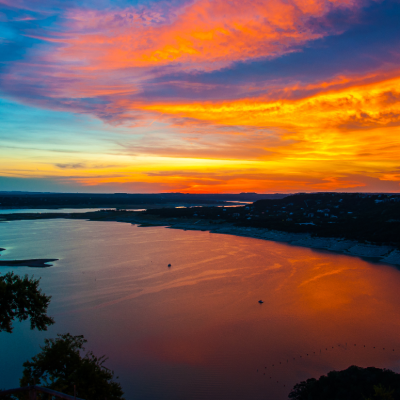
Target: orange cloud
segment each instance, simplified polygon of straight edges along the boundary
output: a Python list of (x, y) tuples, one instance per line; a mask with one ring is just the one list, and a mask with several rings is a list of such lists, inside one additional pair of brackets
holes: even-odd
[(116, 12), (109, 12), (89, 10), (75, 10), (68, 15), (68, 32), (55, 39), (66, 44), (55, 53), (56, 60), (71, 63), (76, 69), (97, 70), (157, 66), (174, 64), (184, 69), (211, 70), (218, 69), (237, 61), (278, 56), (294, 50), (308, 41), (323, 37), (327, 34), (322, 28), (316, 29), (309, 23), (310, 19), (322, 19), (333, 10), (359, 7), (364, 2), (356, 0), (260, 0), (256, 1), (242, 0), (197, 0), (176, 9), (169, 8), (167, 15), (156, 9), (139, 9), (133, 7)]
[[(329, 89), (308, 97), (294, 100), (287, 99), (277, 100), (254, 98), (220, 102), (202, 102), (174, 104), (174, 103), (133, 105), (134, 109), (140, 107), (145, 111), (157, 112), (164, 115), (208, 122), (216, 125), (233, 126), (245, 126), (269, 129), (280, 134), (282, 151), (286, 158), (305, 159), (347, 159), (362, 158), (372, 160), (388, 160), (397, 161), (400, 153), (400, 93), (398, 89), (400, 85), (400, 78), (396, 77), (386, 80), (338, 89)], [(279, 152), (279, 146), (275, 146), (274, 152)]]

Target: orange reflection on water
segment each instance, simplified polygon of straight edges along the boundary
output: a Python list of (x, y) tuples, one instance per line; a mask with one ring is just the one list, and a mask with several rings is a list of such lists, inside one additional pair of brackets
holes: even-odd
[[(267, 398), (284, 400), (295, 383), (311, 377), (318, 377), (333, 369), (341, 370), (353, 365), (387, 368), (400, 372), (399, 299), (400, 274), (397, 268), (367, 262), (358, 258), (267, 241), (196, 231), (171, 230), (160, 227), (139, 228), (127, 224), (60, 220), (51, 224), (21, 222), (16, 229), (19, 235), (30, 232), (28, 253), (35, 255), (42, 248), (51, 248), (60, 259), (56, 268), (43, 271), (42, 285), (46, 294), (52, 295), (51, 312), (58, 324), (45, 335), (49, 337), (58, 332), (69, 331), (88, 337), (91, 351), (109, 356), (108, 367), (115, 370), (126, 393), (126, 398), (177, 398), (220, 399)], [(5, 226), (5, 234), (12, 239), (16, 234), (12, 223)]]
[[(156, 254), (152, 254), (151, 246), (145, 250), (157, 265), (171, 260), (173, 267), (166, 271), (162, 266), (157, 274), (149, 274), (132, 286), (143, 291), (129, 298), (123, 298), (116, 306), (106, 306), (101, 312), (106, 320), (112, 318), (119, 326), (119, 342), (113, 350), (116, 365), (123, 365), (133, 375), (156, 370), (156, 381), (161, 376), (165, 386), (184, 397), (210, 384), (207, 394), (200, 398), (243, 398), (244, 393), (255, 398), (264, 392), (276, 399), (284, 399), (293, 385), (300, 380), (352, 365), (398, 368), (400, 349), (398, 308), (400, 304), (397, 292), (400, 281), (400, 274), (395, 268), (366, 262), (357, 258), (266, 241), (200, 232), (187, 232), (152, 228), (153, 239), (157, 244)], [(135, 268), (133, 264), (128, 275), (136, 276)], [(156, 242), (161, 236), (166, 241)], [(104, 327), (111, 334), (113, 329)], [(264, 304), (257, 304), (263, 298)]]

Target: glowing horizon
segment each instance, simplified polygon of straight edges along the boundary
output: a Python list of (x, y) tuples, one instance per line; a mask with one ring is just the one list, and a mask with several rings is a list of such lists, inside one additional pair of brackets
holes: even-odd
[(354, 191), (377, 192), (400, 192), (400, 54), (398, 50), (400, 3), (396, 0), (314, 0), (230, 1), (218, 0), (134, 1), (78, 1), (41, 0), (37, 2), (0, 0), (0, 42), (2, 47), (0, 69), (0, 190), (74, 191), (85, 192), (187, 192), (192, 193)]

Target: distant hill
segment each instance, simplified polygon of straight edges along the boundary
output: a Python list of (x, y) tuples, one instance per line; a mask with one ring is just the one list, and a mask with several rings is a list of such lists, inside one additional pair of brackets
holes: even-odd
[(175, 207), (178, 203), (187, 205), (224, 203), (229, 201), (252, 202), (263, 199), (279, 199), (288, 196), (283, 194), (261, 194), (251, 193), (229, 194), (196, 194), (174, 193), (144, 194), (129, 194), (125, 193), (103, 194), (61, 193), (40, 193), (18, 192), (0, 192), (0, 208), (78, 208), (111, 207), (134, 208), (140, 206), (162, 205)]

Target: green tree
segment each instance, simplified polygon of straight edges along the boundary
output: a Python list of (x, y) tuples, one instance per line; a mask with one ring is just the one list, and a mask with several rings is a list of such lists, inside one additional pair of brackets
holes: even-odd
[(68, 333), (63, 335), (58, 334), (56, 339), (45, 339), (45, 344), (41, 349), (42, 351), (33, 357), (31, 361), (26, 361), (23, 365), (23, 376), (20, 381), (21, 387), (36, 383), (36, 384), (71, 395), (74, 395), (74, 385), (76, 385), (78, 396), (87, 400), (122, 400), (123, 392), (120, 384), (112, 380), (114, 377), (114, 372), (108, 369), (103, 365), (106, 360), (105, 356), (98, 358), (90, 351), (84, 354), (84, 349), (83, 345), (87, 342), (82, 335), (78, 336), (73, 336)]
[(54, 324), (54, 319), (46, 315), (48, 306), (50, 302), (51, 296), (47, 296), (38, 288), (40, 279), (28, 278), (28, 274), (21, 278), (21, 277), (10, 272), (0, 276), (0, 332), (5, 331), (11, 333), (13, 329), (12, 323), (15, 318), (21, 321), (26, 320), (30, 317), (30, 323), (31, 329), (46, 330), (48, 326)]

